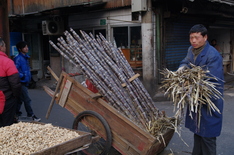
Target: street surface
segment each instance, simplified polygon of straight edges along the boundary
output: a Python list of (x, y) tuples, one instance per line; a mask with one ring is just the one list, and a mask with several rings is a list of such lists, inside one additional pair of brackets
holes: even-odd
[[(34, 112), (36, 116), (41, 118), (41, 122), (46, 123), (51, 123), (52, 125), (64, 127), (68, 128), (72, 128), (74, 118), (72, 114), (67, 110), (63, 108), (56, 104), (55, 103), (48, 119), (45, 118), (49, 105), (51, 101), (51, 97), (42, 89), (41, 84), (35, 89), (29, 89), (29, 93), (31, 97), (32, 101), (32, 105)], [(233, 121), (234, 117), (234, 106), (233, 102), (234, 98), (234, 88), (232, 84), (228, 84), (230, 85), (225, 85), (225, 89), (224, 96), (225, 102), (223, 114), (223, 127), (221, 135), (217, 139), (217, 155), (234, 155), (234, 145), (233, 141), (234, 135), (234, 125)], [(188, 130), (189, 129), (184, 128), (184, 124), (181, 125), (180, 133), (181, 137), (176, 133), (174, 135), (168, 146), (164, 150), (160, 155), (190, 155), (192, 150), (193, 142), (193, 133)], [(172, 102), (166, 101), (161, 102), (154, 102), (159, 110), (164, 110), (168, 116), (173, 116), (173, 107)], [(21, 116), (26, 116), (25, 110), (23, 105), (21, 111), (22, 109), (23, 115)], [(44, 82), (49, 87), (53, 84), (49, 82), (50, 83)], [(114, 154), (119, 154), (117, 153), (111, 153)]]

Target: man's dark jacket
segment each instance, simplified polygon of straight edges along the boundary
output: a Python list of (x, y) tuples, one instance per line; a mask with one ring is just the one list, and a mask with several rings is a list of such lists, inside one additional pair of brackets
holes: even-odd
[[(212, 109), (212, 115), (210, 115), (209, 110), (208, 110), (206, 105), (202, 103), (201, 114), (201, 119), (200, 128), (198, 125), (198, 114), (192, 112), (193, 119), (189, 115), (189, 109), (187, 109), (187, 111), (185, 123), (185, 127), (189, 128), (194, 133), (203, 137), (216, 137), (220, 135), (222, 126), (223, 99), (217, 99), (211, 98), (211, 99), (218, 109), (220, 110), (221, 114), (216, 111), (214, 112)], [(210, 72), (209, 74), (214, 76), (218, 78), (219, 79), (218, 81), (212, 80), (212, 82), (214, 82), (218, 83), (217, 89), (221, 92), (221, 93), (223, 97), (223, 87), (224, 83), (223, 81), (224, 77), (223, 70), (223, 65), (222, 58), (218, 51), (207, 42), (204, 48), (201, 52), (197, 57), (195, 63), (194, 60), (194, 56), (192, 51), (192, 47), (189, 48), (187, 55), (184, 60), (183, 59), (180, 66), (188, 65), (190, 63), (203, 67), (204, 70), (209, 70)]]

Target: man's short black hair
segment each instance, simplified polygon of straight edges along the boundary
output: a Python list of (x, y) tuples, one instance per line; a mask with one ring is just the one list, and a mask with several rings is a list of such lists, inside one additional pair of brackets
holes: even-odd
[(194, 33), (199, 33), (200, 32), (202, 36), (208, 35), (207, 34), (207, 30), (205, 26), (201, 24), (197, 24), (195, 25), (190, 29), (189, 34)]
[(27, 42), (23, 41), (19, 42), (16, 44), (17, 51), (18, 50), (20, 53), (20, 49), (24, 48), (27, 44), (28, 46)]

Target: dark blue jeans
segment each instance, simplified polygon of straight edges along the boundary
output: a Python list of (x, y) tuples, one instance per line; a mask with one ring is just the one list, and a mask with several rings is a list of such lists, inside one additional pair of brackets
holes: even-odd
[(216, 137), (202, 137), (198, 135), (194, 134), (194, 146), (192, 155), (216, 155)]
[(31, 98), (29, 96), (28, 92), (28, 88), (23, 84), (22, 83), (21, 92), (20, 100), (17, 106), (17, 110), (16, 114), (19, 115), (20, 115), (21, 111), (20, 113), (21, 106), (24, 102), (24, 106), (27, 113), (27, 116), (30, 117), (34, 115), (31, 105)]

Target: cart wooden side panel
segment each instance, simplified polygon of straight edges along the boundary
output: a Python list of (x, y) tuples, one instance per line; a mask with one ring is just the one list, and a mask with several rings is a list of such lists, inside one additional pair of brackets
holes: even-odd
[[(114, 108), (107, 103), (106, 101), (101, 98), (94, 99), (98, 94), (92, 92), (80, 84), (74, 79), (64, 72), (62, 73), (63, 77), (62, 83), (60, 86), (60, 91), (57, 98), (56, 97), (56, 102), (63, 106), (68, 110), (76, 117), (80, 112), (87, 110), (91, 110), (96, 112), (103, 116), (103, 117), (108, 123), (111, 129), (113, 137), (113, 145), (118, 151), (124, 155), (136, 155), (140, 154), (145, 155), (154, 155), (162, 151), (165, 147), (162, 138), (160, 142), (153, 136), (144, 130), (139, 127), (126, 117), (120, 113)], [(168, 130), (164, 135), (164, 139), (166, 144), (168, 144), (174, 133), (174, 130)], [(66, 103), (61, 103), (61, 98), (64, 102)]]

